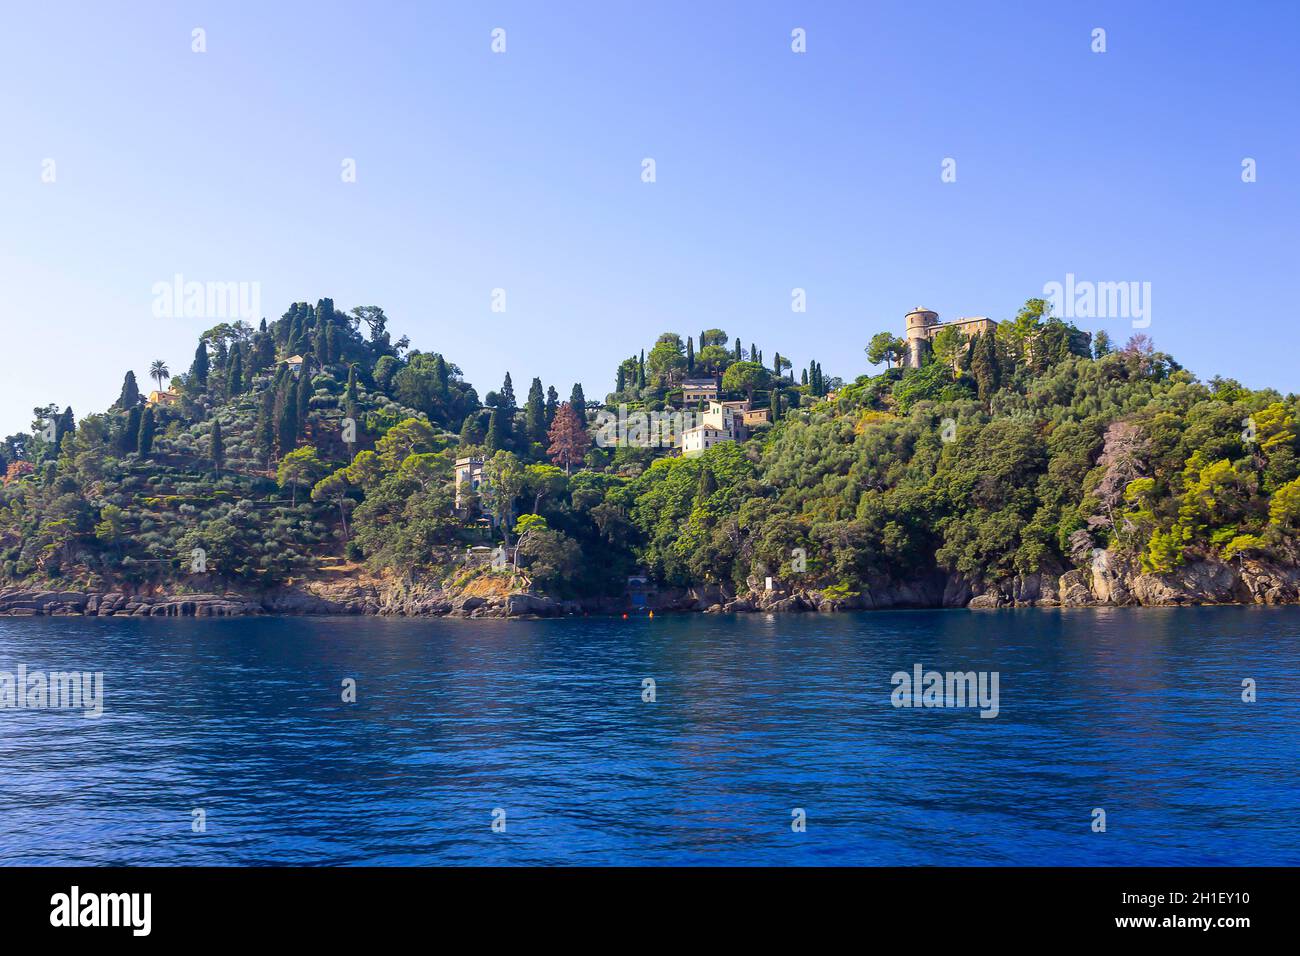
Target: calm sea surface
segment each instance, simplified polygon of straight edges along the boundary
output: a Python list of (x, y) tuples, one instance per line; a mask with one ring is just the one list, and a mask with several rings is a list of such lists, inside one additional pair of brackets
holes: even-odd
[[(274, 618), (221, 620), (0, 619), (0, 671), (103, 671), (105, 713), (96, 720), (68, 710), (0, 709), (0, 864), (1300, 864), (1300, 609), (1246, 608), (894, 612), (838, 615), (486, 621)], [(999, 714), (984, 720), (977, 709), (902, 709), (891, 706), (891, 674), (929, 669), (999, 672)], [(1257, 682), (1257, 703), (1241, 701), (1246, 677)], [(341, 701), (345, 678), (356, 680), (356, 703)], [(793, 809), (806, 813), (806, 833), (792, 831)], [(1095, 808), (1106, 811), (1106, 832), (1092, 832)], [(643, 679), (654, 678), (656, 701), (643, 702)], [(195, 809), (204, 812), (207, 832), (192, 832)], [(505, 833), (491, 827), (497, 809), (505, 810)]]

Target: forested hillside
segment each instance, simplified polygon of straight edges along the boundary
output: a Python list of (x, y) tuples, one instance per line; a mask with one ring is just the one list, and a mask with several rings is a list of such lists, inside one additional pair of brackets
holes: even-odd
[[(125, 591), (260, 590), (333, 574), (460, 588), (478, 576), (501, 575), (514, 587), (562, 598), (618, 597), (632, 575), (645, 574), (662, 588), (712, 586), (732, 596), (756, 590), (767, 575), (781, 588), (848, 602), (865, 591), (943, 577), (964, 582), (966, 596), (1027, 575), (1091, 574), (1101, 556), (1158, 576), (1197, 563), (1259, 561), (1295, 568), (1300, 521), (1297, 398), (1216, 378), (1203, 383), (1140, 334), (1118, 349), (1050, 316), (1041, 299), (972, 342), (942, 334), (923, 368), (896, 368), (903, 344), (888, 332), (857, 344), (885, 371), (840, 381), (812, 360), (796, 374), (790, 358), (712, 329), (685, 337), (668, 332), (610, 372), (610, 391), (595, 402), (576, 384), (564, 396), (540, 374), (517, 394), (511, 377), (481, 397), (449, 357), (392, 340), (383, 309), (369, 305), (344, 312), (324, 300), (294, 304), (278, 321), (219, 325), (203, 333), (188, 369), (173, 376), (162, 359), (153, 364), (155, 402), (129, 372), (110, 409), (81, 417), (56, 406), (36, 409), (32, 433), (9, 436), (0, 450), (6, 477), (0, 499), (0, 586)], [(698, 457), (680, 457), (673, 448), (594, 444), (601, 408), (651, 412), (681, 408), (683, 380), (704, 378), (771, 415), (746, 441), (718, 443)], [(481, 487), (455, 490), (455, 461), (483, 457)], [(508, 545), (508, 562), (468, 561), (467, 549)]]

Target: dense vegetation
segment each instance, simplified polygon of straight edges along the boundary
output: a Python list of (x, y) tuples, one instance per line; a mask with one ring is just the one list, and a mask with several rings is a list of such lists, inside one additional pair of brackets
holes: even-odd
[[(1040, 299), (973, 342), (945, 330), (923, 368), (902, 369), (903, 342), (883, 331), (869, 341), (866, 359), (885, 368), (845, 384), (812, 362), (796, 377), (790, 360), (710, 329), (684, 340), (672, 332), (619, 365), (605, 401), (590, 401), (576, 384), (566, 400), (534, 377), (520, 405), (510, 376), (481, 399), (449, 358), (391, 340), (383, 310), (369, 305), (345, 313), (326, 300), (296, 304), (274, 322), (221, 324), (203, 333), (188, 372), (172, 376), (161, 360), (150, 371), (159, 388), (169, 381), (176, 399), (147, 404), (131, 372), (111, 409), (76, 420), (71, 409), (37, 408), (32, 433), (9, 436), (0, 449), (0, 583), (92, 588), (261, 586), (362, 569), (394, 579), (450, 581), (493, 570), (464, 563), (467, 547), (503, 542), (518, 546), (506, 570), (555, 595), (618, 595), (630, 574), (645, 572), (663, 585), (721, 583), (740, 589), (762, 575), (849, 595), (867, 578), (959, 573), (975, 583), (1087, 565), (1098, 548), (1126, 553), (1155, 573), (1208, 557), (1229, 561), (1254, 556), (1295, 564), (1300, 521), (1297, 398), (1216, 378), (1204, 384), (1140, 335), (1118, 349), (1050, 316)], [(726, 395), (770, 410), (772, 421), (743, 443), (718, 444), (697, 458), (678, 457), (667, 448), (593, 445), (594, 417), (604, 406), (651, 412), (680, 407), (683, 378), (718, 380)], [(482, 488), (465, 487), (456, 507), (455, 459), (484, 457)]]

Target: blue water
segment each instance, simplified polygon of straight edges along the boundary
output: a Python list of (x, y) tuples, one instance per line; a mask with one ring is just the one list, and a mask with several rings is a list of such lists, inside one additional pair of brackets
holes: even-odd
[[(220, 620), (0, 619), (0, 670), (103, 670), (105, 714), (94, 720), (66, 710), (0, 710), (0, 862), (7, 864), (1300, 864), (1300, 687), (1300, 608), (1159, 609), (891, 612), (830, 616), (668, 617), (632, 620), (482, 621), (276, 618)], [(890, 704), (890, 675), (919, 663), (927, 669), (998, 671), (1000, 714), (984, 720), (975, 709), (898, 709)], [(357, 702), (341, 702), (343, 678), (357, 680)], [(1242, 703), (1241, 681), (1257, 681), (1258, 702)], [(806, 810), (807, 832), (792, 832), (792, 808)], [(641, 701), (645, 677), (656, 680), (657, 701)], [(206, 813), (206, 833), (191, 832), (194, 808)], [(1094, 807), (1106, 811), (1106, 832), (1092, 831)], [(491, 828), (495, 808), (505, 809), (505, 833)]]

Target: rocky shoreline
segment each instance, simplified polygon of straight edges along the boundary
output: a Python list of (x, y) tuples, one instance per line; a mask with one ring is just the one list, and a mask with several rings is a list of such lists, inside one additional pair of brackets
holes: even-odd
[[(756, 580), (739, 595), (720, 585), (656, 590), (638, 612), (757, 613), (818, 612), (920, 608), (1102, 607), (1216, 605), (1279, 605), (1300, 603), (1300, 568), (1257, 561), (1192, 563), (1171, 574), (1144, 574), (1131, 560), (1101, 551), (1088, 569), (1038, 572), (979, 586), (958, 575), (940, 574), (904, 582), (886, 579), (863, 581), (859, 593), (844, 596), (788, 587), (767, 590)], [(434, 585), (382, 584), (337, 581), (327, 585), (316, 582), (259, 593), (96, 592), (31, 588), (0, 588), (0, 616), (223, 617), (257, 615), (323, 615), (442, 616), (464, 618), (535, 618), (585, 614), (616, 615), (630, 610), (625, 601), (610, 598), (563, 601), (528, 592), (452, 593)]]

